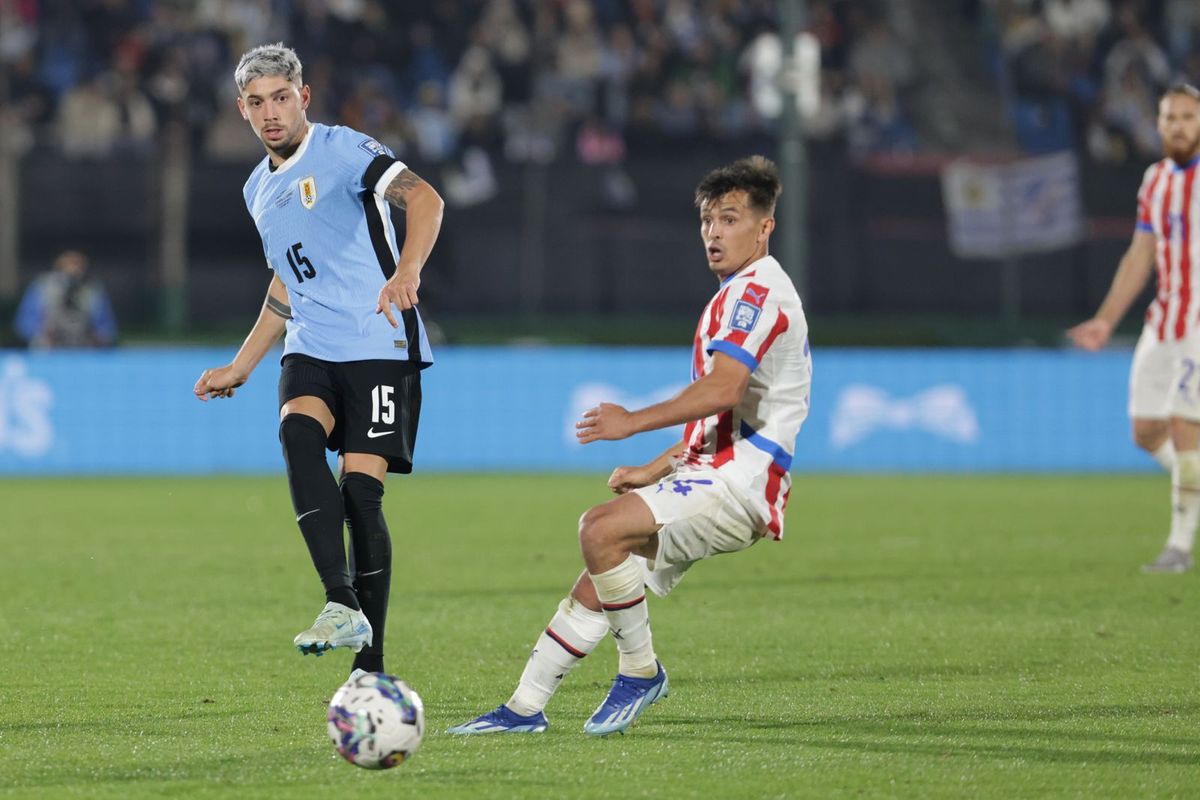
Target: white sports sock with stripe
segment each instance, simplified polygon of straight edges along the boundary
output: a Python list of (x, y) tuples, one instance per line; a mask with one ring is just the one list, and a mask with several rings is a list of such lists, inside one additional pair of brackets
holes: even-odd
[(1175, 468), (1173, 472), (1171, 528), (1167, 545), (1189, 553), (1193, 550), (1197, 525), (1200, 521), (1200, 450), (1177, 451)]
[(603, 613), (588, 609), (569, 595), (559, 604), (557, 612), (538, 639), (528, 660), (515, 692), (506, 704), (513, 712), (527, 717), (543, 710), (565, 677), (609, 632), (608, 621)]
[(642, 567), (632, 555), (621, 564), (601, 574), (589, 574), (618, 648), (620, 659), (619, 673), (631, 677), (651, 678), (657, 674), (657, 659), (653, 649)]

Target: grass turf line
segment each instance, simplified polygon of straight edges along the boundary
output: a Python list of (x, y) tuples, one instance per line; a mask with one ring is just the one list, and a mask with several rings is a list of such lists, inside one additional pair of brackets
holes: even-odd
[(1195, 628), (1199, 576), (1140, 576), (1136, 567), (1156, 554), (1168, 521), (1166, 477), (874, 477), (797, 475), (785, 540), (698, 565), (670, 598), (650, 600), (657, 649), (671, 675), (672, 693), (625, 736), (598, 740), (582, 735), (581, 725), (606, 691), (617, 661), (607, 641), (571, 675), (548, 710), (552, 729), (543, 737), (455, 738), (442, 731), (506, 700), (533, 641), (581, 568), (573, 526), (583, 509), (606, 498), (602, 476), (448, 475), (392, 479), (385, 502), (396, 546), (387, 663), (425, 698), (429, 731), (411, 762), (383, 774), (358, 770), (338, 760), (324, 733), (324, 704), (350, 667), (347, 653), (300, 658), (289, 643), (322, 606), (321, 593), (293, 519), (283, 478), (11, 480), (0, 484), (2, 608), (8, 646), (0, 665), (0, 797), (294, 797), (298, 793), (386, 791), (390, 797), (612, 797), (616, 780), (628, 797), (866, 797), (1167, 796), (1190, 794), (1200, 778), (1200, 649)]

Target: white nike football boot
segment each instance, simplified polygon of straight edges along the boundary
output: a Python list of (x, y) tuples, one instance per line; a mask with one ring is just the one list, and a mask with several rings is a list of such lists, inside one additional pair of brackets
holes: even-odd
[(346, 647), (357, 653), (372, 642), (373, 632), (369, 623), (363, 613), (336, 602), (328, 602), (311, 627), (297, 635), (293, 642), (302, 655), (313, 654), (319, 656), (325, 652), (340, 647)]

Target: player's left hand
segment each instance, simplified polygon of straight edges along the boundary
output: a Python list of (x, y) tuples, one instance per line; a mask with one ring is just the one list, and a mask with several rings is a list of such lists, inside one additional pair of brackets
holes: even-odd
[(405, 311), (414, 307), (419, 303), (418, 290), (420, 284), (419, 273), (414, 269), (402, 269), (398, 267), (396, 273), (386, 281), (379, 294), (376, 313), (383, 313), (393, 328), (400, 327), (392, 310), (393, 305)]
[(576, 436), (580, 443), (585, 444), (599, 440), (619, 440), (627, 438), (635, 432), (630, 412), (619, 405), (608, 403), (602, 403), (583, 414), (582, 418), (576, 425)]
[(607, 482), (608, 487), (616, 494), (624, 494), (632, 490), (646, 486), (654, 482), (658, 478), (656, 473), (650, 466), (618, 466), (613, 472)]

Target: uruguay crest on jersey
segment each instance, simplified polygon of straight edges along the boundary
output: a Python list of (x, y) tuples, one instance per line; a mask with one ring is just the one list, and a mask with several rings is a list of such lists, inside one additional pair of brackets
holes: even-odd
[(317, 198), (317, 190), (315, 178), (312, 175), (301, 180), (298, 185), (302, 205), (307, 209), (311, 210), (315, 205)]

